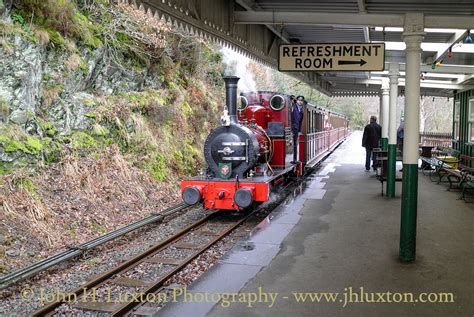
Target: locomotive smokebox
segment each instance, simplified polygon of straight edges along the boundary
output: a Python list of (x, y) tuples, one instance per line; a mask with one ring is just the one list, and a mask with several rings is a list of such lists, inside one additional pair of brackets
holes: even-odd
[(226, 103), (230, 118), (230, 122), (233, 123), (237, 123), (237, 84), (240, 78), (235, 76), (226, 76), (222, 78), (225, 80), (226, 96)]

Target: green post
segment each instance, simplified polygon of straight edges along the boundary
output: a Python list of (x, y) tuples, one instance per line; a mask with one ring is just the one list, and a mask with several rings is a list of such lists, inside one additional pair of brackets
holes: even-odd
[(416, 252), (416, 233), (417, 211), (418, 176), (418, 164), (403, 164), (403, 181), (402, 194), (401, 217), (400, 240), (400, 260), (403, 262), (410, 262), (415, 260)]
[(388, 167), (387, 175), (386, 192), (386, 196), (391, 198), (395, 197), (395, 190), (396, 168), (396, 161), (397, 145), (395, 144), (389, 144), (388, 147), (388, 160), (387, 169)]
[(383, 151), (387, 151), (388, 149), (388, 138), (381, 138), (381, 146)]

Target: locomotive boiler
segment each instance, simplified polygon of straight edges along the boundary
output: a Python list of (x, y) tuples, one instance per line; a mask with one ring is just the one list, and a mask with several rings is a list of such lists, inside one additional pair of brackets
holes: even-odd
[(204, 156), (209, 168), (214, 174), (223, 179), (226, 179), (238, 177), (243, 180), (245, 174), (258, 165), (267, 162), (269, 153), (272, 151), (272, 144), (270, 139), (262, 128), (254, 123), (243, 125), (237, 121), (237, 87), (238, 77), (225, 77), (227, 109), (221, 119), (221, 126), (213, 130), (206, 139), (204, 146)]

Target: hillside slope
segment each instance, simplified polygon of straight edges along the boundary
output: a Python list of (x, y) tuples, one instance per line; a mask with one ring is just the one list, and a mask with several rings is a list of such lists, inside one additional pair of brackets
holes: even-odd
[(178, 179), (196, 173), (203, 161), (201, 149), (205, 137), (215, 122), (223, 92), (221, 55), (212, 46), (199, 39), (173, 30), (165, 23), (148, 16), (136, 8), (124, 5), (111, 5), (105, 0), (88, 1), (84, 0), (30, 0), (14, 1), (0, 0), (0, 176), (0, 249), (0, 274), (52, 254), (66, 245), (75, 245), (159, 210), (178, 200)]

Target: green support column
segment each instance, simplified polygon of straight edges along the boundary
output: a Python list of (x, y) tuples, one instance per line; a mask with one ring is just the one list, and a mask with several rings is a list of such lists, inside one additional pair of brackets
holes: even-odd
[(381, 128), (381, 146), (382, 150), (386, 151), (388, 150), (389, 124), (389, 95), (390, 91), (389, 86), (389, 78), (383, 78), (381, 86), (381, 118), (380, 122)]
[(397, 145), (395, 144), (389, 144), (388, 147), (388, 169), (387, 173), (386, 192), (386, 196), (389, 197), (395, 197), (395, 189), (396, 167), (396, 159)]
[(424, 18), (423, 13), (406, 13), (405, 16), (403, 39), (406, 45), (405, 53), (406, 57), (405, 92), (405, 122), (404, 131), (403, 164), (402, 201), (401, 212), (400, 241), (399, 257), (402, 262), (410, 262), (415, 260), (416, 252), (417, 205), (418, 187), (419, 129), (420, 107), (420, 83), (421, 43), (425, 35), (423, 26)]
[(400, 239), (400, 249), (399, 254), (401, 262), (410, 262), (415, 260), (416, 252), (416, 234), (417, 212), (418, 175), (418, 164), (403, 164), (403, 178), (401, 216)]
[(389, 66), (389, 84), (390, 88), (389, 95), (389, 129), (388, 133), (389, 137), (388, 152), (388, 171), (387, 173), (386, 196), (391, 198), (395, 197), (396, 185), (395, 186), (396, 170), (397, 135), (396, 118), (396, 113), (398, 90), (398, 85), (399, 65), (391, 63)]

